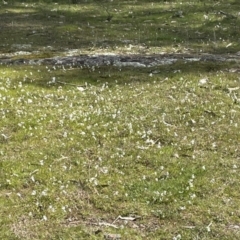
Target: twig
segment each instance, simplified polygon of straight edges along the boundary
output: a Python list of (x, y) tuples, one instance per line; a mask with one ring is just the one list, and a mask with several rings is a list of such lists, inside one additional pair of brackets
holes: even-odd
[(119, 216), (119, 219), (129, 221), (134, 221), (138, 218), (136, 217), (123, 217)]
[(94, 225), (103, 226), (112, 227), (118, 229), (118, 227), (116, 225), (104, 222), (100, 222), (98, 223), (91, 223)]
[[(101, 226), (112, 227), (118, 229), (118, 225), (117, 227), (116, 225), (105, 222), (94, 223), (90, 222), (89, 224), (95, 225), (97, 226)], [(69, 221), (65, 223), (71, 225), (76, 224), (74, 225), (82, 223), (82, 220), (67, 220)]]
[(196, 227), (194, 226), (183, 226), (183, 228), (190, 229), (194, 229)]
[(74, 221), (69, 221), (68, 224), (71, 225), (76, 225), (82, 223), (82, 221), (78, 220)]
[(117, 220), (121, 219), (119, 220), (131, 221), (135, 221), (137, 219), (142, 218), (140, 216), (132, 217), (123, 217), (120, 215), (111, 223), (114, 224)]
[(112, 223), (113, 224), (122, 216), (118, 216)]

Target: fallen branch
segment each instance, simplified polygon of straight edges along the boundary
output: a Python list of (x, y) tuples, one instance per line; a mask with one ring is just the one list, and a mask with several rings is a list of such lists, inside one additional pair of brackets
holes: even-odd
[(119, 215), (113, 222), (112, 224), (114, 224), (116, 221), (121, 220), (130, 221), (134, 221), (142, 217), (138, 216), (134, 217), (123, 217)]
[(116, 229), (118, 229), (118, 225), (117, 227), (116, 225), (104, 222), (100, 222), (98, 223), (91, 223), (94, 225), (103, 226), (112, 227)]

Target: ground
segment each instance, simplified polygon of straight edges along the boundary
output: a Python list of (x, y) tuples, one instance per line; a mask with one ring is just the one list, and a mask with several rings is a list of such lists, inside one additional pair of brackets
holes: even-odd
[(22, 3), (14, 1), (2, 2), (0, 13), (0, 58), (0, 189), (1, 239), (239, 239), (240, 230), (239, 193), (239, 162), (240, 158), (239, 139), (240, 100), (239, 65), (239, 20), (240, 4), (236, 1), (162, 1), (140, 1), (79, 1), (75, 4), (62, 1), (57, 3), (40, 1), (27, 1)]

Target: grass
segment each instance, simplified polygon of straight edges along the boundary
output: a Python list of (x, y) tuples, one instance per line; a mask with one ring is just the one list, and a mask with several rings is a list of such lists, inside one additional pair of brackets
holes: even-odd
[(16, 44), (27, 44), (29, 45), (25, 50), (33, 54), (34, 58), (37, 52), (40, 58), (45, 53), (53, 55), (58, 55), (67, 50), (72, 49), (77, 49), (82, 53), (110, 52), (123, 53), (148, 53), (171, 52), (184, 52), (197, 53), (201, 52), (224, 53), (235, 53), (239, 51), (239, 19), (238, 14), (240, 7), (236, 1), (219, 1), (215, 3), (211, 1), (199, 1), (195, 2), (181, 1), (124, 1), (118, 2), (112, 1), (91, 1), (79, 2), (79, 4), (72, 4), (67, 1), (61, 1), (57, 3), (50, 1), (46, 4), (40, 1), (26, 1), (23, 3), (16, 1), (10, 2), (6, 5), (2, 5), (0, 12), (1, 16), (1, 21), (0, 52), (5, 53), (16, 51)]
[[(1, 67), (1, 183), (1, 210), (2, 220), (1, 239), (46, 239), (101, 239), (106, 232), (120, 233), (124, 239), (172, 239), (180, 234), (183, 239), (193, 239), (199, 237), (203, 239), (238, 239), (238, 230), (230, 227), (239, 225), (239, 214), (237, 208), (239, 201), (238, 181), (239, 155), (239, 104), (235, 102), (228, 89), (239, 86), (238, 74), (219, 71), (208, 72), (208, 64), (193, 63), (191, 67), (202, 71), (196, 73), (188, 72), (188, 66), (171, 66), (182, 71), (174, 73), (163, 68), (161, 74), (150, 77), (147, 70), (126, 69), (122, 72), (115, 68), (92, 71), (88, 69), (58, 69), (42, 67)], [(114, 225), (119, 228), (103, 227), (99, 223), (112, 223), (119, 216), (141, 216), (135, 222), (117, 220)], [(77, 86), (51, 82), (53, 77), (60, 81), (68, 78), (68, 82)], [(210, 80), (205, 86), (199, 86), (199, 80), (206, 76)], [(84, 91), (78, 89), (77, 85), (85, 85)], [(105, 74), (110, 71), (111, 77)], [(240, 94), (237, 89), (234, 94)]]
[[(177, 62), (171, 65), (148, 68), (119, 68), (110, 66), (98, 68), (73, 68), (61, 66), (0, 66), (0, 216), (0, 239), (105, 239), (109, 238), (138, 239), (239, 239), (240, 215), (239, 208), (239, 144), (240, 94), (238, 73), (229, 70), (238, 68), (237, 63)], [(211, 4), (207, 1), (194, 3), (174, 1), (168, 2), (124, 2), (105, 5), (111, 14), (113, 9), (118, 8), (110, 22), (105, 22), (106, 12), (91, 1), (74, 5), (37, 2), (14, 4), (10, 2), (0, 10), (5, 23), (1, 37), (1, 51), (3, 55), (14, 53), (13, 44), (31, 44), (27, 58), (62, 55), (69, 49), (77, 48), (83, 53), (105, 52), (128, 53), (129, 44), (121, 43), (119, 36), (125, 35), (124, 39), (134, 43), (131, 53), (151, 53), (156, 50), (167, 52), (178, 51), (223, 53), (238, 51), (238, 39), (234, 33), (238, 27), (232, 27), (222, 32), (222, 28), (239, 19), (215, 14), (220, 10), (236, 16), (239, 6), (238, 2)], [(202, 29), (206, 42), (192, 39), (194, 31)], [(212, 38), (212, 30), (208, 30), (216, 20), (221, 27), (215, 31), (216, 40)], [(156, 37), (154, 32), (157, 25), (169, 34)], [(184, 18), (172, 17), (179, 9), (184, 9)], [(26, 38), (26, 33), (34, 30), (41, 35)], [(203, 23), (202, 13), (209, 14), (212, 20)], [(26, 22), (21, 14), (29, 14), (31, 21)], [(177, 40), (173, 39), (172, 30), (176, 31)], [(160, 16), (165, 23), (159, 24), (157, 20)], [(63, 24), (59, 24), (60, 19), (68, 19)], [(188, 35), (180, 31), (187, 28)], [(58, 11), (50, 11), (54, 5)], [(125, 31), (122, 25), (130, 29)], [(72, 39), (79, 39), (78, 44)], [(146, 35), (142, 31), (150, 31)]]

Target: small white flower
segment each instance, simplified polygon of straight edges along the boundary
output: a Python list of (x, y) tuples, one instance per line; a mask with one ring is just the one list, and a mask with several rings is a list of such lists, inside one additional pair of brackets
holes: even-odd
[(98, 184), (98, 182), (96, 178), (94, 176), (92, 179), (91, 177), (89, 181), (95, 185), (96, 187)]
[(209, 79), (207, 78), (202, 78), (204, 79), (200, 79), (198, 85), (201, 86), (202, 86), (208, 83)]
[(180, 206), (179, 210), (180, 209), (181, 210), (185, 210), (187, 208), (184, 206)]
[(31, 194), (33, 196), (37, 195), (36, 194), (36, 190), (33, 190)]
[(108, 168), (106, 167), (104, 167), (101, 169), (102, 173), (107, 174), (108, 172)]
[(62, 207), (63, 212), (66, 212), (66, 208), (67, 207), (63, 206)]
[(82, 92), (86, 89), (80, 86), (76, 88), (81, 92)]
[(192, 194), (190, 195), (191, 199), (192, 199), (196, 198), (196, 194)]
[(55, 208), (51, 205), (47, 208), (52, 212), (55, 212)]
[(209, 233), (211, 230), (210, 225), (211, 227), (212, 223), (211, 221), (210, 223), (206, 228)]
[(17, 193), (17, 196), (21, 198), (22, 197), (20, 193)]
[(193, 186), (193, 179), (191, 179), (187, 182), (189, 183), (189, 187), (192, 188), (193, 188), (194, 184)]
[(209, 15), (204, 14), (203, 16), (206, 21), (209, 17), (207, 16)]
[(177, 236), (173, 237), (173, 240), (180, 240), (181, 239), (181, 235), (179, 233)]
[(212, 144), (212, 148), (216, 148), (217, 146), (217, 145), (214, 141)]
[(47, 189), (46, 189), (42, 191), (41, 195), (43, 196), (47, 196)]
[(35, 182), (35, 180), (34, 176), (31, 176), (32, 183), (33, 182)]

